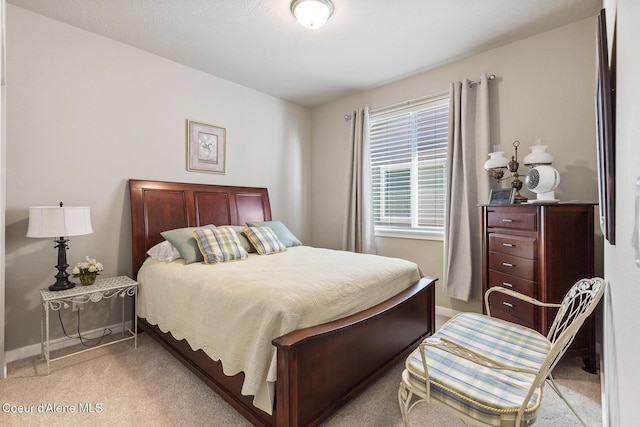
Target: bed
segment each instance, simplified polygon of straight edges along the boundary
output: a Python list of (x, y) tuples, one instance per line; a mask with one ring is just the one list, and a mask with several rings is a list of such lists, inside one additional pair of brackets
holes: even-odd
[[(224, 375), (221, 363), (212, 359), (202, 350), (193, 351), (191, 345), (184, 340), (177, 340), (171, 332), (164, 332), (145, 318), (139, 318), (140, 328), (152, 336), (254, 425), (279, 426), (318, 425), (343, 404), (409, 353), (423, 339), (434, 331), (435, 317), (434, 278), (424, 277), (403, 291), (372, 307), (333, 321), (292, 331), (274, 339), (277, 380), (275, 384), (275, 401), (271, 415), (253, 405), (253, 396), (240, 393), (245, 380), (243, 371), (233, 376)], [(148, 250), (163, 240), (160, 232), (178, 228), (211, 224), (243, 225), (250, 221), (271, 221), (271, 211), (267, 189), (263, 188), (205, 185), (138, 180), (129, 180), (132, 220), (133, 273), (136, 277), (146, 258)], [(146, 284), (141, 283), (141, 295)]]

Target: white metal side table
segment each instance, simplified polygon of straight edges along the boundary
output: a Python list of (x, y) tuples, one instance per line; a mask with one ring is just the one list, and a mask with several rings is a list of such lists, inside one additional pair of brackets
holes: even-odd
[[(78, 285), (73, 288), (61, 291), (50, 291), (46, 289), (40, 290), (42, 303), (41, 320), (41, 349), (43, 357), (47, 364), (47, 376), (50, 372), (50, 363), (54, 361), (127, 340), (134, 339), (134, 348), (137, 348), (137, 299), (138, 283), (127, 276), (118, 276), (107, 278), (98, 278), (93, 285), (84, 286)], [(117, 296), (122, 298), (122, 338), (55, 358), (50, 358), (50, 324), (49, 320), (50, 312), (68, 308), (74, 303), (81, 304), (97, 302), (103, 299), (109, 299)], [(127, 296), (134, 298), (134, 311), (133, 330), (127, 327), (125, 323), (125, 300)]]

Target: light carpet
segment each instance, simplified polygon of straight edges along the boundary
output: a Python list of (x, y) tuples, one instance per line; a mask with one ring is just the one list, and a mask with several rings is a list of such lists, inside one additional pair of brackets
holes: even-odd
[[(140, 334), (138, 348), (134, 350), (132, 341), (119, 343), (52, 363), (51, 375), (46, 376), (46, 366), (39, 356), (13, 362), (8, 365), (8, 379), (0, 381), (0, 425), (7, 426), (205, 426), (251, 426), (248, 422), (148, 335)], [(359, 426), (402, 427), (402, 421), (396, 396), (404, 363), (399, 363), (325, 422), (326, 427), (350, 427)], [(555, 371), (555, 377), (563, 392), (590, 426), (601, 426), (600, 385), (598, 376), (583, 372), (579, 358), (561, 362)], [(546, 386), (537, 426), (563, 427), (580, 425), (577, 419), (551, 389)], [(410, 416), (411, 426), (464, 426), (462, 422), (440, 408), (422, 403), (413, 410)], [(18, 409), (20, 405), (25, 410), (33, 409), (31, 413), (7, 412)], [(68, 412), (55, 412), (55, 406)]]

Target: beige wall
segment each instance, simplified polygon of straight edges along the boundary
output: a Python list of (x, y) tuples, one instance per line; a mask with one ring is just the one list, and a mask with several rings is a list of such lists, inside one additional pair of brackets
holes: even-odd
[[(528, 147), (540, 136), (555, 158), (554, 166), (560, 171), (562, 182), (555, 194), (562, 200), (597, 201), (595, 131), (593, 103), (594, 85), (595, 18), (590, 18), (554, 30), (440, 67), (436, 69), (315, 108), (312, 112), (311, 236), (313, 245), (340, 248), (346, 208), (349, 149), (349, 124), (343, 117), (354, 109), (366, 106), (375, 108), (448, 89), (450, 81), (468, 78), (476, 81), (483, 72), (495, 74), (498, 80), (490, 83), (492, 140), (512, 154), (511, 143), (515, 140), (521, 141), (520, 160), (529, 152)], [(379, 254), (416, 260), (427, 274), (442, 277), (442, 242), (378, 238)], [(479, 301), (466, 303), (444, 297), (440, 284), (437, 296), (437, 305), (457, 310), (480, 310)], [(602, 262), (600, 242), (596, 257)]]
[[(265, 187), (269, 188), (274, 218), (281, 219), (305, 242), (309, 241), (310, 110), (301, 107), (15, 7), (7, 6), (8, 37), (6, 227), (6, 351), (40, 342), (40, 311), (38, 290), (54, 282), (56, 255), (52, 241), (26, 238), (28, 206), (46, 204), (89, 205), (92, 211), (93, 235), (71, 238), (68, 260), (72, 266), (87, 255), (98, 258), (105, 266), (104, 275), (131, 274), (130, 208), (126, 186), (129, 178)], [(223, 175), (186, 172), (186, 118), (225, 127), (227, 131), (227, 174)], [(92, 328), (116, 322), (117, 317), (109, 314), (106, 305), (83, 313), (83, 328)], [(53, 337), (61, 336), (61, 331), (55, 318)], [(69, 315), (64, 322), (73, 329), (76, 321)]]
[(604, 346), (603, 391), (605, 398), (603, 404), (605, 426), (629, 426), (637, 424), (637, 387), (640, 382), (640, 374), (637, 365), (640, 343), (637, 332), (640, 325), (640, 270), (634, 261), (637, 255), (631, 244), (633, 235), (637, 231), (636, 190), (636, 181), (640, 176), (640, 90), (638, 79), (640, 72), (640, 57), (638, 53), (638, 41), (640, 37), (640, 3), (636, 0), (606, 0), (605, 4), (607, 13), (607, 28), (611, 36), (615, 24), (617, 43), (616, 169), (616, 245), (605, 244), (605, 277), (609, 283), (604, 303)]

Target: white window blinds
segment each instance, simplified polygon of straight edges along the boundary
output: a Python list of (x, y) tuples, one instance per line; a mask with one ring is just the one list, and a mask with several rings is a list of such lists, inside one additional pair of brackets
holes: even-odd
[(449, 113), (449, 103), (447, 97), (438, 97), (395, 111), (372, 113), (370, 123), (370, 140), (374, 223), (377, 232), (381, 230), (394, 230), (443, 232), (444, 223), (444, 212), (446, 180), (447, 137)]

